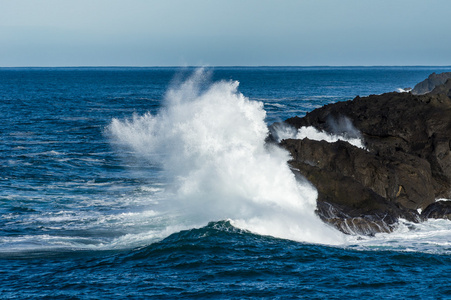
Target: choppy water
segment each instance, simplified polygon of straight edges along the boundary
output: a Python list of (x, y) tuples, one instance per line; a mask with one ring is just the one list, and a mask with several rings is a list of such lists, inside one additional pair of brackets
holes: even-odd
[(450, 298), (451, 221), (439, 220), (418, 224), (403, 222), (394, 234), (372, 237), (345, 236), (323, 224), (313, 214), (316, 192), (308, 183), (296, 180), (286, 165), (287, 154), (280, 150), (265, 148), (266, 125), (296, 115), (300, 115), (326, 104), (413, 86), (433, 72), (449, 72), (451, 68), (406, 67), (378, 68), (217, 68), (201, 72), (188, 68), (48, 68), (0, 69), (0, 130), (2, 142), (0, 146), (0, 298), (74, 298), (86, 299), (206, 297), (215, 298), (322, 298), (367, 297), (437, 299)]

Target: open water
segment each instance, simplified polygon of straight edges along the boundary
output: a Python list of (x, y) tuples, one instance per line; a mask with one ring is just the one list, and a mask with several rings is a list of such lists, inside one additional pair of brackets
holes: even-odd
[(451, 67), (232, 67), (203, 69), (185, 68), (0, 68), (0, 299), (50, 299), (241, 298), (324, 298), (451, 299), (451, 221), (433, 220), (420, 224), (402, 222), (394, 233), (369, 237), (345, 235), (322, 223), (314, 214), (316, 191), (309, 183), (295, 177), (286, 164), (288, 155), (285, 151), (265, 145), (267, 125), (296, 115), (300, 116), (325, 104), (412, 87), (433, 72), (451, 71)]

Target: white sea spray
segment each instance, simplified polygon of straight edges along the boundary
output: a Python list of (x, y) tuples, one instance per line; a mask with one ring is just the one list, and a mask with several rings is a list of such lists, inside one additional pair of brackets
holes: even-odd
[(332, 143), (341, 140), (349, 143), (359, 148), (365, 149), (361, 138), (357, 137), (347, 137), (343, 135), (339, 135), (327, 133), (328, 132), (321, 131), (311, 126), (305, 127), (306, 126), (299, 128), (299, 129), (295, 136), (296, 139), (301, 139), (308, 138), (312, 140), (316, 140), (319, 141), (323, 140), (329, 143)]
[(230, 219), (235, 226), (261, 234), (302, 241), (331, 244), (341, 243), (343, 235), (322, 222), (315, 214), (317, 191), (308, 182), (298, 182), (287, 164), (289, 157), (287, 152), (277, 147), (266, 147), (265, 142), (268, 132), (262, 103), (250, 100), (238, 92), (238, 81), (224, 81), (208, 83), (202, 70), (198, 70), (191, 78), (169, 90), (165, 98), (164, 108), (157, 114), (134, 115), (130, 120), (113, 119), (109, 131), (116, 142), (133, 150), (136, 156), (149, 162), (161, 165), (171, 182), (172, 191), (165, 200), (172, 203), (168, 206), (186, 222), (205, 225), (207, 222)]

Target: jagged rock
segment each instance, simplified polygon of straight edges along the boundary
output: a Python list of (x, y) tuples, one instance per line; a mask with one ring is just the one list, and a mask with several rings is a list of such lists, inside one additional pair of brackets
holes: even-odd
[[(347, 194), (354, 193), (353, 197), (360, 198), (362, 191), (355, 192), (351, 189), (355, 184), (369, 190), (392, 203), (399, 204), (408, 209), (424, 209), (435, 201), (430, 166), (425, 160), (405, 153), (396, 153), (390, 157), (381, 157), (365, 150), (353, 146), (347, 142), (341, 141), (330, 143), (323, 141), (287, 139), (281, 142), (282, 146), (290, 152), (293, 158), (289, 163), (295, 168), (300, 170), (315, 186), (331, 184), (335, 181), (340, 181), (339, 187), (331, 186), (331, 192), (336, 194), (332, 198), (337, 198), (337, 190), (342, 189)], [(342, 182), (342, 178), (337, 177), (349, 178), (349, 183)], [(321, 176), (320, 180), (315, 176)], [(334, 200), (324, 199), (330, 202)], [(334, 180), (330, 177), (334, 175)]]
[[(361, 98), (357, 97), (351, 101), (334, 103), (312, 111), (302, 118), (296, 117), (288, 119), (284, 122), (297, 130), (303, 126), (312, 126), (319, 130), (348, 137), (359, 137), (363, 139), (367, 149), (361, 149), (342, 141), (331, 143), (320, 141), (288, 139), (282, 141), (281, 145), (289, 151), (293, 158), (289, 163), (315, 185), (318, 191), (317, 212), (322, 219), (346, 233), (373, 234), (377, 232), (389, 232), (395, 228), (398, 218), (404, 218), (418, 223), (422, 218), (428, 218), (425, 214), (437, 198), (451, 198), (451, 97), (451, 79), (426, 95), (414, 95), (410, 93), (389, 93)], [(421, 217), (415, 210), (423, 210)], [(275, 124), (273, 128), (277, 128), (281, 124)]]
[[(430, 93), (430, 94), (434, 94), (436, 95), (440, 94), (444, 94), (448, 96), (449, 97), (451, 97), (451, 78), (449, 79), (447, 79), (447, 80), (444, 84), (436, 86)], [(450, 72), (449, 74), (451, 74)]]
[[(404, 203), (413, 208), (424, 208), (434, 201), (432, 189), (421, 190), (423, 196), (430, 198), (427, 204), (422, 201), (421, 196), (415, 195), (416, 189), (415, 184), (425, 185), (423, 181), (431, 181), (426, 171), (424, 177), (419, 177), (412, 181), (409, 181), (410, 166), (398, 161), (385, 162), (382, 158), (342, 141), (331, 143), (306, 139), (301, 140), (290, 139), (282, 141), (281, 145), (289, 151), (293, 158), (289, 163), (311, 182), (318, 189), (317, 214), (326, 222), (332, 224), (345, 233), (372, 234), (379, 231), (388, 232), (395, 228), (399, 216), (417, 223), (420, 219), (418, 213), (414, 210), (400, 204)], [(416, 203), (408, 199), (407, 193), (414, 194)], [(421, 165), (427, 169), (428, 164)]]
[(381, 157), (390, 158), (402, 155), (409, 157), (418, 157), (430, 164), (434, 194), (434, 198), (451, 198), (451, 98), (443, 94), (430, 94), (418, 96), (407, 93), (388, 93), (380, 95), (373, 95), (364, 98), (356, 97), (353, 101), (340, 102), (324, 106), (309, 113), (303, 118), (295, 117), (284, 121), (298, 130), (301, 126), (312, 126), (320, 130), (335, 134), (347, 135), (352, 137), (355, 133), (348, 129), (350, 125), (342, 126), (345, 122), (336, 120), (349, 120), (363, 139), (369, 152)]
[(450, 77), (451, 79), (451, 72), (444, 72), (446, 73), (435, 74), (437, 73), (432, 73), (428, 78), (423, 81), (419, 83), (412, 89), (412, 93), (416, 95), (420, 95), (428, 93), (432, 91), (436, 86), (444, 84)]
[(427, 219), (431, 218), (438, 219), (446, 219), (451, 220), (451, 201), (438, 201), (428, 206), (421, 214), (422, 218)]

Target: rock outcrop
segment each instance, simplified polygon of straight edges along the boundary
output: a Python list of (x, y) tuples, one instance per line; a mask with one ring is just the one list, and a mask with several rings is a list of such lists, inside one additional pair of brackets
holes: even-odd
[[(351, 101), (334, 103), (312, 111), (302, 118), (294, 117), (284, 122), (297, 129), (307, 125), (328, 133), (350, 137), (359, 137), (363, 139), (366, 149), (357, 148), (346, 142), (340, 141), (333, 143), (321, 141), (290, 139), (283, 140), (280, 144), (290, 152), (293, 158), (289, 163), (311, 182), (318, 189), (317, 213), (324, 220), (346, 233), (371, 234), (378, 232), (389, 232), (395, 228), (399, 217), (416, 222), (432, 216), (440, 216), (440, 213), (426, 213), (436, 206), (435, 198), (451, 198), (451, 79), (444, 84), (434, 88), (431, 93), (424, 95), (415, 95), (411, 93), (389, 93), (361, 98), (357, 97)], [(442, 207), (443, 216), (450, 215)], [(417, 211), (424, 211), (421, 215)]]
[(419, 95), (425, 94), (430, 92), (437, 86), (444, 84), (447, 80), (451, 78), (451, 72), (444, 72), (446, 73), (435, 74), (437, 73), (432, 73), (428, 78), (421, 82), (416, 85), (412, 90), (412, 94)]
[(439, 219), (446, 219), (451, 220), (451, 201), (438, 201), (428, 206), (427, 209), (422, 212), (422, 217), (426, 219), (430, 218)]

